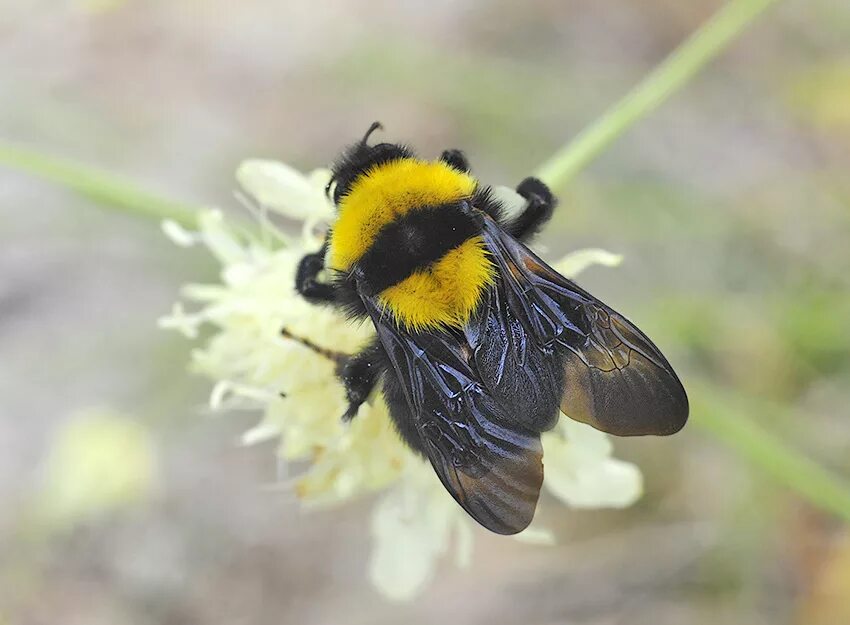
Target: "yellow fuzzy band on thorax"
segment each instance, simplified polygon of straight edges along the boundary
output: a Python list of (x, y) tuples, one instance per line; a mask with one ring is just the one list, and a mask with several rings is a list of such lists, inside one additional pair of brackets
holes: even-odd
[(412, 330), (438, 329), (444, 327), (461, 327), (465, 325), (478, 305), (487, 286), (493, 282), (494, 267), (486, 252), (482, 238), (477, 236), (467, 240), (459, 246), (449, 251), (439, 260), (426, 269), (418, 270), (399, 283), (382, 291), (378, 299), (400, 324)]
[(440, 161), (427, 162), (409, 158), (403, 158), (378, 165), (358, 178), (340, 203), (337, 220), (333, 227), (330, 243), (328, 261), (331, 268), (340, 271), (346, 271), (363, 256), (382, 227), (413, 209), (444, 204), (472, 196), (477, 186), (475, 179)]

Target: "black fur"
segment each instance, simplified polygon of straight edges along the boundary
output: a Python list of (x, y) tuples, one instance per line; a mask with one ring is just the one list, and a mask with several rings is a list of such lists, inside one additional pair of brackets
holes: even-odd
[(445, 150), (441, 155), (440, 160), (451, 166), (453, 168), (466, 173), (470, 172), (470, 165), (465, 155), (461, 150), (455, 149), (448, 150)]
[(304, 256), (299, 263), (296, 273), (295, 287), (298, 293), (310, 301), (318, 303), (326, 303), (335, 301), (335, 290), (332, 284), (323, 283), (318, 280), (318, 274), (324, 269), (324, 260), (327, 247), (327, 242), (319, 252)]
[(332, 276), (332, 283), (336, 291), (336, 300), (335, 305), (339, 307), (348, 318), (352, 320), (362, 320), (368, 317), (368, 313), (358, 291), (357, 280), (354, 274), (339, 272)]
[(340, 201), (350, 190), (352, 185), (358, 177), (381, 164), (400, 159), (414, 157), (413, 151), (407, 147), (399, 144), (381, 143), (369, 146), (366, 141), (374, 130), (382, 128), (381, 124), (375, 121), (360, 141), (346, 148), (331, 168), (332, 172), (331, 184), (335, 184), (333, 199), (337, 206)]
[(516, 190), (519, 195), (526, 199), (527, 203), (522, 213), (509, 222), (503, 225), (506, 231), (519, 240), (525, 241), (534, 236), (545, 224), (551, 217), (557, 202), (550, 190), (542, 181), (533, 177), (528, 177), (519, 184)]
[(379, 339), (375, 337), (364, 349), (341, 362), (338, 366), (336, 372), (344, 387), (349, 405), (342, 417), (343, 421), (349, 421), (356, 417), (360, 407), (373, 392), (377, 384), (381, 383), (381, 392), (387, 404), (392, 421), (401, 438), (414, 452), (425, 455), (424, 444), (416, 429), (415, 423), (410, 414), (405, 396), (405, 391), (391, 367), (387, 354)]
[(382, 228), (370, 247), (357, 263), (361, 273), (360, 288), (365, 295), (376, 295), (385, 289), (402, 281), (416, 271), (425, 268), (471, 237), (479, 233), (480, 229), (472, 218), (462, 212), (455, 203), (433, 207), (424, 207), (410, 212)]
[(506, 210), (499, 200), (493, 197), (492, 190), (488, 185), (477, 189), (472, 200), (472, 207), (483, 211), (501, 225), (505, 224), (505, 216)]
[(425, 444), (418, 432), (414, 420), (410, 414), (404, 388), (393, 370), (388, 364), (382, 379), (382, 393), (388, 406), (390, 415), (397, 431), (404, 443), (414, 451), (422, 455), (426, 455)]
[(385, 351), (376, 336), (372, 342), (358, 353), (343, 360), (337, 368), (337, 374), (344, 385), (349, 406), (342, 418), (346, 421), (353, 419), (362, 403), (366, 401), (373, 390), (379, 378), (388, 368), (388, 364)]

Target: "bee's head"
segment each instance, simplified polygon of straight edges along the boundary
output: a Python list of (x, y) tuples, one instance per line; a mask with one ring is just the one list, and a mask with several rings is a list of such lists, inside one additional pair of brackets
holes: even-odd
[(367, 142), (370, 136), (375, 130), (384, 128), (377, 120), (369, 128), (361, 140), (345, 149), (332, 167), (332, 177), (325, 191), (329, 194), (333, 188), (333, 200), (335, 204), (339, 204), (340, 199), (348, 193), (356, 180), (375, 166), (395, 160), (414, 157), (412, 151), (404, 146), (388, 143), (380, 143), (369, 146)]

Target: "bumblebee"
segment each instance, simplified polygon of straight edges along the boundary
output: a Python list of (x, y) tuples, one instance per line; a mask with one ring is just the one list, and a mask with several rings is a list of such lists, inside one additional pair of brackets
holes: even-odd
[(498, 534), (514, 534), (526, 528), (533, 518), (543, 479), (541, 433), (554, 428), (562, 411), (571, 418), (618, 436), (669, 435), (683, 428), (688, 416), (688, 400), (681, 382), (659, 349), (632, 322), (544, 263), (525, 244), (550, 219), (557, 202), (546, 185), (534, 177), (525, 178), (515, 190), (526, 201), (523, 210), (513, 217), (471, 174), (467, 160), (460, 150), (446, 150), (437, 161), (420, 160), (407, 146), (389, 143), (368, 144), (369, 136), (381, 126), (376, 121), (360, 141), (346, 148), (334, 165), (328, 191), (337, 208), (337, 218), (319, 251), (304, 257), (298, 267), (295, 289), (308, 300), (339, 306), (355, 318), (369, 318), (377, 331), (374, 340), (358, 354), (338, 357), (337, 371), (350, 405), (343, 418), (350, 421), (379, 382), (397, 430), (408, 447), (428, 458), (445, 488), (476, 522)]

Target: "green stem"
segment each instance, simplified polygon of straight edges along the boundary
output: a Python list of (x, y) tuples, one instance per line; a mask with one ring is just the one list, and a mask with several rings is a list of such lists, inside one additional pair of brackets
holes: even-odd
[(850, 523), (850, 484), (846, 481), (789, 446), (753, 420), (754, 416), (760, 414), (775, 418), (778, 413), (789, 412), (784, 407), (730, 393), (719, 387), (708, 385), (691, 385), (693, 423), (724, 443), (765, 473), (821, 509), (831, 512)]
[(675, 50), (642, 81), (616, 104), (539, 167), (536, 175), (555, 189), (562, 189), (591, 161), (634, 124), (657, 108), (717, 55), (760, 14), (778, 0), (731, 0), (708, 21)]
[(171, 219), (189, 228), (197, 225), (196, 214), (201, 207), (162, 197), (144, 189), (129, 180), (105, 171), (68, 160), (46, 155), (31, 149), (0, 141), (0, 164), (37, 176), (74, 191), (100, 204), (138, 216), (156, 220)]

